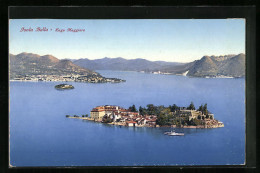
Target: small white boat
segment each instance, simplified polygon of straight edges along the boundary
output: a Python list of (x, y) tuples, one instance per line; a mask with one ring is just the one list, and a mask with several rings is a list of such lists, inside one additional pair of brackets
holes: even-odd
[(163, 134), (167, 135), (171, 133), (173, 131), (169, 132), (166, 132)]
[(177, 133), (174, 131), (170, 131), (172, 132), (167, 132), (163, 133), (166, 134), (170, 136), (184, 136), (184, 133)]

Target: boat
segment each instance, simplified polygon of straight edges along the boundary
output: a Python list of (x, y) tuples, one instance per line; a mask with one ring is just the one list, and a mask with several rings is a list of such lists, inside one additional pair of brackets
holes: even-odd
[(170, 131), (172, 132), (166, 132), (163, 134), (170, 136), (184, 136), (184, 133), (177, 133), (174, 131)]
[(166, 132), (163, 134), (167, 135), (171, 133), (173, 131), (169, 132)]

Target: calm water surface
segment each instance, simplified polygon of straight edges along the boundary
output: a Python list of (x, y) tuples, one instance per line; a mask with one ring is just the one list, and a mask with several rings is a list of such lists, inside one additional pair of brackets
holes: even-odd
[[(100, 84), (79, 83), (67, 82), (74, 85), (75, 89), (64, 91), (55, 90), (54, 86), (61, 82), (10, 82), (10, 163), (14, 166), (129, 166), (152, 165), (230, 165), (243, 164), (245, 159), (245, 79), (218, 79), (190, 78), (182, 76), (148, 74), (132, 72), (99, 71), (105, 77), (115, 77), (128, 80), (127, 82), (115, 84), (110, 83)], [(99, 105), (118, 105), (126, 108), (135, 103), (137, 107), (149, 104), (168, 106), (174, 104), (181, 106), (188, 106), (192, 100), (196, 107), (207, 102), (209, 111), (213, 112), (217, 120), (223, 121), (226, 127), (215, 129), (176, 129), (176, 132), (184, 132), (186, 136), (171, 137), (162, 134), (169, 128), (147, 128), (119, 127), (76, 119), (67, 119), (65, 115), (75, 115), (90, 114), (91, 109)]]

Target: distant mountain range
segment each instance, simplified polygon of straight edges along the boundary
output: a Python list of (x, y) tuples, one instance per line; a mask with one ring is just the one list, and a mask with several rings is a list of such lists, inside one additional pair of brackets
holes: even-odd
[(90, 75), (99, 75), (99, 74), (93, 71), (79, 66), (74, 64), (69, 60), (60, 60), (55, 57), (51, 55), (40, 56), (40, 55), (29, 53), (23, 53), (16, 55), (10, 54), (10, 78), (13, 78), (18, 76), (19, 75), (43, 75), (41, 74), (48, 75), (64, 75), (71, 74)]
[(93, 60), (90, 60), (86, 58), (84, 59), (73, 60), (73, 63), (86, 68), (93, 70), (107, 70), (126, 71), (150, 71), (159, 70), (166, 66), (173, 66), (182, 65), (183, 63), (172, 62), (158, 61), (150, 61), (143, 59), (134, 59), (128, 60), (120, 57), (116, 58), (109, 58), (105, 57), (105, 58)]
[(68, 60), (60, 60), (53, 56), (49, 55), (41, 56), (36, 54), (28, 53), (20, 53), (22, 54), (14, 55), (10, 54), (10, 76), (30, 74), (44, 74), (49, 75), (70, 74), (93, 75), (91, 74), (100, 75), (92, 70), (104, 70), (127, 71), (133, 71), (156, 72), (179, 75), (184, 74), (188, 76), (195, 77), (213, 77), (220, 76), (241, 77), (245, 77), (245, 54), (232, 55), (218, 56), (205, 56), (198, 60), (188, 63), (169, 62), (161, 61), (150, 61), (143, 59), (134, 59), (128, 60), (120, 57), (118, 58), (107, 58), (92, 60), (85, 58), (86, 59)]
[(178, 75), (182, 74), (187, 73), (187, 76), (198, 77), (213, 77), (220, 76), (241, 77), (245, 77), (245, 54), (239, 54), (237, 55), (213, 56), (205, 56), (198, 60), (188, 63), (167, 62), (163, 61), (150, 61), (143, 59), (133, 59), (129, 60), (122, 58), (107, 58), (92, 60), (87, 59), (83, 59), (73, 60), (73, 63), (86, 68), (93, 70), (106, 70), (129, 71), (139, 71), (152, 72), (156, 72), (160, 71), (162, 73), (173, 74)]

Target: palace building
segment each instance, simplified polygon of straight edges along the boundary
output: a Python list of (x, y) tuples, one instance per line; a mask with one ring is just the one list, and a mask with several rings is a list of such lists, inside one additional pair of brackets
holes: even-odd
[(97, 121), (101, 121), (104, 116), (106, 116), (115, 119), (119, 118), (124, 115), (129, 115), (127, 116), (135, 115), (139, 114), (136, 112), (132, 112), (128, 110), (118, 106), (104, 105), (106, 106), (100, 106), (93, 108), (91, 112), (90, 113), (90, 117)]

